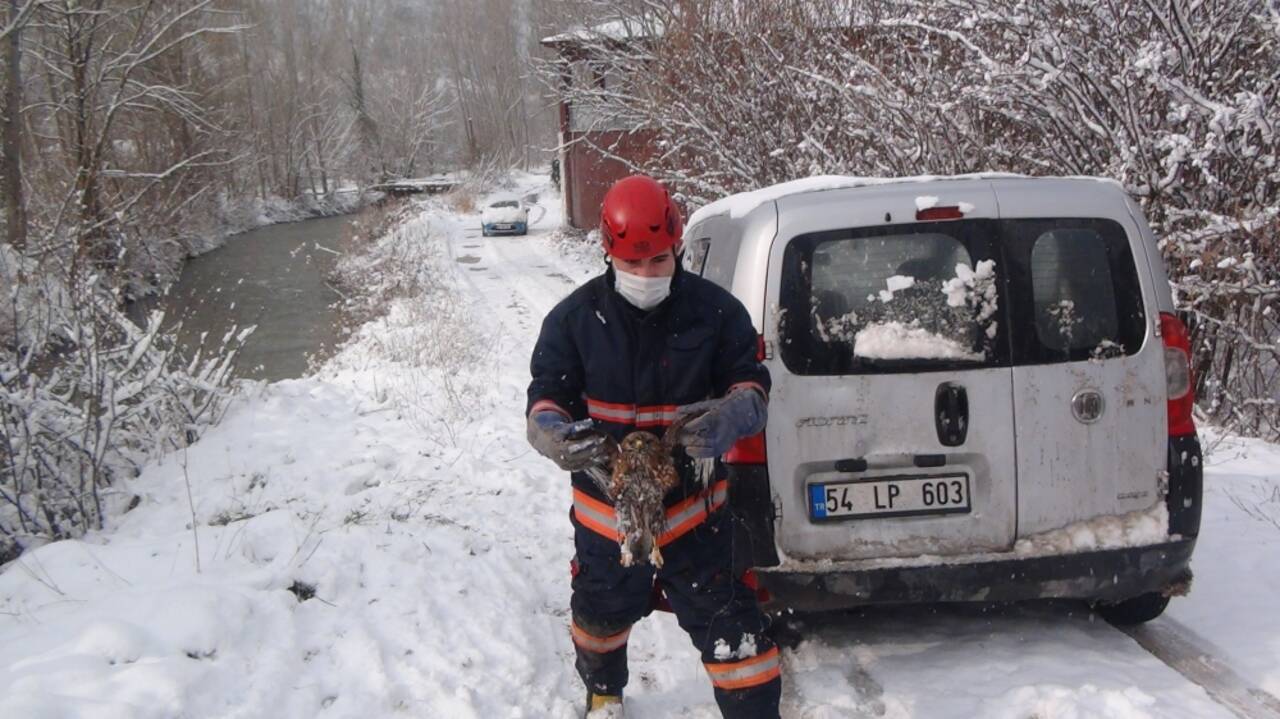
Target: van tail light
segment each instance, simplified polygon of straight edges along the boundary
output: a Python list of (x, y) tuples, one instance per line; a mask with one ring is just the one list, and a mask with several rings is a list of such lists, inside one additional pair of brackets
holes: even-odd
[(942, 206), (923, 209), (916, 211), (916, 221), (931, 221), (960, 219), (964, 219), (964, 211), (958, 206)]
[[(755, 435), (745, 437), (736, 442), (723, 457), (722, 461), (728, 464), (762, 465), (767, 463), (764, 435), (762, 432)], [(763, 362), (768, 356), (767, 345), (763, 334), (757, 334), (757, 361)]]
[(736, 442), (724, 456), (723, 461), (727, 464), (758, 465), (766, 464), (767, 460), (764, 433), (762, 432), (755, 435), (745, 437)]
[(1191, 354), (1190, 337), (1187, 328), (1178, 317), (1170, 313), (1160, 313), (1160, 324), (1164, 347), (1165, 365), (1168, 399), (1168, 432), (1170, 437), (1192, 436), (1196, 430), (1192, 414), (1195, 402), (1190, 358)]
[(748, 569), (741, 577), (742, 583), (754, 592), (759, 603), (768, 603), (771, 599), (771, 593), (760, 585), (758, 576), (753, 569)]

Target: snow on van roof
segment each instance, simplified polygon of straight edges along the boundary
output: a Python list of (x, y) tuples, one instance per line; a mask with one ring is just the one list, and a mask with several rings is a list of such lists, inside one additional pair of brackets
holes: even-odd
[(962, 180), (1027, 179), (1085, 179), (1122, 186), (1111, 178), (1089, 177), (1071, 177), (1037, 178), (1017, 173), (984, 172), (958, 175), (925, 175), (910, 177), (864, 177), (833, 175), (825, 175), (799, 179), (724, 197), (700, 208), (690, 216), (687, 225), (693, 225), (712, 216), (727, 214), (732, 218), (743, 217), (761, 205), (792, 195), (818, 191), (898, 184)]

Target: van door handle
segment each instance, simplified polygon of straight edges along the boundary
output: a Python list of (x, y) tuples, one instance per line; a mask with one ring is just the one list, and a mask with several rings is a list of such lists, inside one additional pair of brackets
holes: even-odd
[(942, 445), (952, 447), (963, 445), (966, 439), (969, 422), (969, 410), (966, 390), (963, 385), (947, 382), (938, 387), (935, 397), (935, 421), (938, 439)]

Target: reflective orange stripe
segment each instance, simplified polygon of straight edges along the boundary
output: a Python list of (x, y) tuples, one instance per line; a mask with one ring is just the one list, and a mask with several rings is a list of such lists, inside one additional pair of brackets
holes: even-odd
[[(658, 538), (658, 547), (664, 547), (703, 523), (709, 515), (728, 501), (728, 480), (721, 480), (704, 492), (684, 500), (666, 509), (666, 521), (668, 529)], [(616, 514), (612, 506), (575, 488), (573, 492), (574, 504), (574, 515), (580, 524), (612, 541), (618, 541)]]
[(619, 541), (616, 523), (616, 516), (613, 507), (575, 488), (573, 492), (574, 506), (574, 515), (578, 521), (589, 529), (613, 541)]
[(596, 637), (580, 627), (576, 623), (571, 621), (571, 634), (575, 645), (588, 651), (599, 653), (606, 653), (619, 649), (627, 643), (630, 631), (630, 627), (619, 633), (608, 637)]
[(635, 419), (636, 407), (632, 404), (622, 404), (605, 402), (587, 397), (588, 415), (594, 419), (625, 424), (633, 424)]
[(660, 547), (667, 545), (690, 531), (706, 520), (709, 515), (708, 506), (712, 512), (727, 502), (728, 480), (721, 480), (703, 493), (685, 500), (667, 509), (666, 513), (668, 530), (659, 537), (658, 543)]
[(662, 405), (660, 406), (637, 406), (636, 427), (642, 428), (664, 426), (670, 426), (676, 418), (676, 405)]
[(588, 415), (594, 419), (616, 423), (633, 425), (640, 428), (668, 426), (675, 420), (677, 405), (641, 405), (607, 402), (587, 397)]
[(753, 687), (766, 683), (780, 676), (780, 657), (778, 647), (773, 647), (764, 653), (738, 662), (705, 664), (713, 685), (720, 689), (729, 690)]

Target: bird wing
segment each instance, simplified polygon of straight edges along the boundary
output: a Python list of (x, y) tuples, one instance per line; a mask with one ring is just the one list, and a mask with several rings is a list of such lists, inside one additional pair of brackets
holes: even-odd
[(608, 435), (604, 435), (605, 455), (597, 464), (587, 467), (584, 471), (596, 484), (599, 489), (607, 496), (612, 498), (613, 494), (611, 490), (613, 470), (620, 453), (620, 448), (616, 439)]

